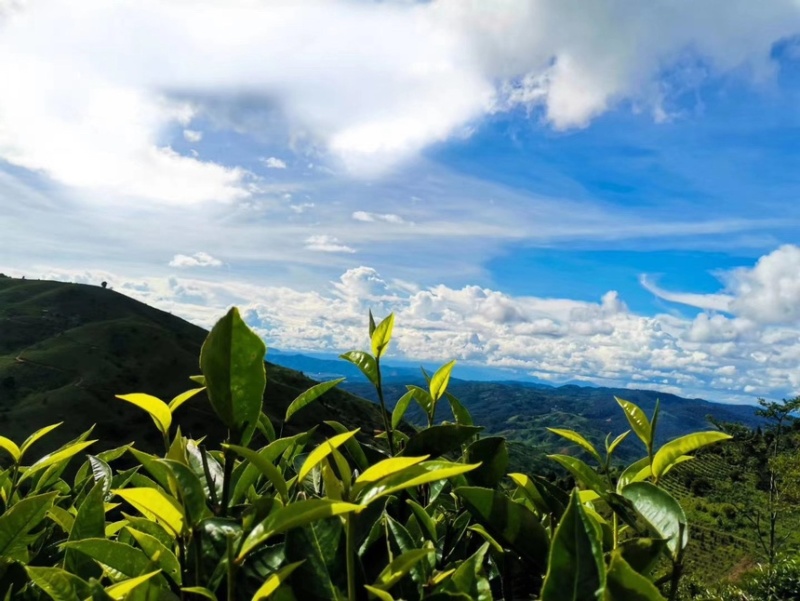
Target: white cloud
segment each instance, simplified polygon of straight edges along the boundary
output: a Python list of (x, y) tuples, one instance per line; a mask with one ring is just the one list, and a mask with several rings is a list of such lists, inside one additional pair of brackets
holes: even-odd
[(375, 213), (363, 211), (356, 211), (352, 213), (352, 218), (357, 221), (366, 222), (384, 222), (394, 224), (406, 224), (408, 222), (398, 215), (389, 213), (385, 214)]
[(328, 235), (314, 235), (308, 237), (305, 242), (306, 246), (305, 247), (309, 250), (330, 253), (355, 253), (356, 251), (352, 248), (341, 243), (336, 237)]
[(203, 133), (199, 131), (189, 129), (185, 129), (183, 132), (183, 136), (185, 140), (191, 143), (196, 143), (201, 141), (203, 137)]
[(612, 0), (599, 0), (588, 5), (570, 0), (526, 0), (402, 2), (355, 2), (343, 0), (262, 3), (206, 0), (197, 5), (175, 0), (68, 1), (44, 0), (0, 13), (0, 77), (5, 85), (0, 100), (0, 158), (73, 186), (181, 203), (242, 198), (249, 194), (244, 170), (176, 154), (169, 146), (173, 130), (185, 131), (202, 118), (235, 130), (330, 154), (358, 175), (375, 175), (413, 156), (429, 145), (469, 134), (484, 116), (522, 106), (544, 112), (544, 118), (556, 128), (583, 127), (598, 115), (624, 102), (662, 117), (668, 114), (670, 94), (683, 92), (690, 78), (677, 76), (687, 68), (713, 75), (735, 72), (762, 81), (775, 70), (770, 53), (775, 42), (800, 32), (800, 10), (794, 1), (709, 0), (680, 7), (665, 0), (633, 5)]
[[(800, 322), (778, 325), (701, 311), (693, 319), (667, 315), (645, 316), (633, 313), (613, 290), (594, 302), (512, 295), (481, 286), (419, 286), (385, 277), (371, 267), (361, 266), (349, 269), (328, 286), (317, 290), (258, 285), (236, 280), (213, 281), (179, 277), (125, 277), (105, 271), (76, 271), (30, 268), (25, 275), (97, 284), (104, 280), (117, 290), (208, 327), (231, 305), (239, 305), (248, 321), (261, 332), (268, 344), (279, 348), (338, 352), (367, 346), (366, 316), (369, 309), (379, 318), (393, 311), (397, 318), (391, 357), (440, 363), (453, 358), (477, 364), (517, 370), (556, 383), (571, 380), (625, 387), (649, 388), (731, 402), (752, 402), (756, 396), (778, 397), (794, 394), (800, 389)], [(774, 252), (756, 265), (746, 276), (752, 276)], [(320, 244), (342, 246), (337, 240), (323, 239)], [(0, 271), (18, 276), (20, 272), (0, 266)]]
[(274, 157), (269, 157), (261, 160), (267, 168), (274, 169), (286, 169), (287, 165), (284, 160)]
[(201, 251), (195, 253), (191, 256), (177, 253), (169, 263), (169, 266), (181, 268), (192, 267), (217, 267), (222, 265), (222, 262), (207, 253)]

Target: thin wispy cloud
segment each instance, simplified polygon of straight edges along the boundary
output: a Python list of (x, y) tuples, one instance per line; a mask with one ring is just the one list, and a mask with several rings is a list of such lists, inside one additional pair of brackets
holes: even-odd
[(313, 251), (331, 253), (346, 253), (351, 254), (356, 252), (353, 248), (341, 243), (335, 236), (325, 235), (314, 235), (308, 237), (305, 242), (306, 249)]

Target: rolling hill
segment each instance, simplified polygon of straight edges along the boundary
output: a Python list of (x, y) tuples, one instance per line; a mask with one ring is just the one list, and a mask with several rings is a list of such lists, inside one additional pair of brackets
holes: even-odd
[[(0, 434), (19, 441), (38, 428), (61, 421), (65, 423), (42, 442), (38, 452), (67, 442), (96, 423), (92, 437), (100, 439), (94, 451), (134, 441), (144, 450), (160, 450), (161, 439), (145, 412), (113, 397), (116, 393), (145, 392), (167, 400), (195, 385), (187, 378), (199, 372), (198, 356), (207, 332), (173, 315), (148, 306), (107, 288), (84, 285), (0, 277)], [(336, 420), (370, 433), (382, 423), (377, 406), (344, 391), (332, 390), (311, 407), (298, 413), (286, 431), (304, 430), (325, 420)], [(289, 402), (315, 382), (295, 371), (266, 363), (268, 381), (265, 397), (265, 410), (278, 429)], [(199, 395), (179, 409), (175, 418), (185, 433), (197, 437), (204, 435), (219, 439), (225, 436), (204, 395)]]

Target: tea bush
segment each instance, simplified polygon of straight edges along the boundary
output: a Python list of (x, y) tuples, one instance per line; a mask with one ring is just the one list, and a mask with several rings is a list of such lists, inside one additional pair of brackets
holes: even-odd
[[(482, 435), (467, 410), (447, 389), (454, 361), (427, 376), (428, 387), (409, 386), (389, 414), (383, 394), (380, 363), (392, 338), (393, 316), (369, 325), (370, 350), (347, 352), (342, 358), (356, 365), (375, 388), (384, 416), (384, 429), (376, 433), (354, 431), (332, 420), (305, 432), (285, 437), (263, 410), (265, 385), (264, 345), (233, 309), (211, 330), (201, 352), (198, 385), (168, 402), (139, 392), (118, 397), (146, 411), (164, 445), (164, 455), (145, 454), (132, 444), (88, 456), (72, 478), (64, 476), (68, 463), (92, 449), (91, 430), (48, 455), (31, 460), (30, 448), (59, 424), (38, 430), (20, 444), (0, 435), (0, 447), (12, 460), (0, 475), (0, 596), (5, 599), (110, 600), (240, 599), (244, 600), (391, 599), (470, 600), (506, 599), (652, 601), (677, 597), (690, 530), (682, 507), (660, 484), (666, 474), (700, 448), (729, 437), (717, 431), (694, 433), (654, 447), (659, 407), (649, 418), (634, 404), (617, 398), (631, 428), (598, 449), (577, 432), (557, 428), (550, 431), (572, 443), (588, 460), (568, 455), (550, 455), (578, 484), (570, 493), (534, 474), (507, 473), (508, 451), (504, 438)], [(175, 411), (203, 390), (230, 434), (221, 448), (207, 450), (203, 440), (188, 439), (172, 424)], [(632, 431), (644, 447), (642, 458), (620, 471), (612, 467), (615, 449)], [(317, 384), (293, 401), (284, 415), (284, 424), (342, 380)], [(409, 435), (398, 428), (410, 404), (417, 403), (428, 418), (428, 426)], [(448, 404), (453, 422), (434, 423), (438, 404)]]

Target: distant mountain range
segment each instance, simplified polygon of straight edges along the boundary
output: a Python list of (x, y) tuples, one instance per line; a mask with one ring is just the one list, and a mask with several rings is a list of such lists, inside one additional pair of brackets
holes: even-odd
[[(557, 387), (536, 382), (507, 381), (476, 381), (451, 378), (449, 389), (471, 412), (476, 422), (491, 431), (523, 443), (540, 452), (554, 452), (563, 446), (562, 440), (546, 431), (546, 427), (570, 428), (579, 431), (600, 446), (609, 432), (614, 436), (628, 429), (628, 424), (614, 397), (619, 397), (635, 402), (651, 416), (657, 399), (662, 404), (658, 426), (658, 439), (662, 442), (692, 431), (714, 429), (707, 417), (722, 422), (737, 422), (755, 428), (762, 420), (755, 415), (755, 406), (721, 404), (699, 399), (689, 399), (658, 391), (567, 385)], [(377, 401), (375, 392), (356, 367), (343, 360), (333, 360), (275, 351), (270, 357), (276, 363), (297, 370), (314, 379), (348, 378), (341, 387), (359, 396)], [(426, 385), (420, 369), (389, 364), (382, 367), (387, 402), (391, 407), (406, 391), (405, 384)], [(642, 455), (642, 449), (634, 436), (620, 446), (621, 458), (635, 459)], [(422, 423), (423, 413), (411, 411), (408, 415), (412, 422)], [(439, 417), (452, 419), (444, 402)], [(454, 373), (461, 371), (458, 365)]]
[[(106, 447), (136, 440), (139, 447), (158, 449), (161, 441), (146, 414), (113, 397), (116, 393), (145, 392), (168, 399), (193, 385), (187, 378), (198, 372), (198, 356), (206, 331), (176, 317), (102, 287), (0, 277), (0, 434), (20, 440), (39, 427), (62, 420), (66, 423), (50, 437), (50, 443), (64, 443), (96, 423), (94, 435)], [(545, 426), (577, 429), (599, 444), (608, 432), (618, 434), (628, 427), (613, 397), (620, 396), (637, 402), (650, 414), (658, 397), (663, 405), (659, 428), (661, 440), (709, 427), (706, 416), (757, 426), (753, 407), (726, 405), (650, 391), (569, 386), (554, 387), (536, 382), (480, 381), (453, 378), (449, 389), (470, 409), (477, 424), (515, 441), (513, 452), (519, 466), (563, 447), (563, 442), (545, 430)], [(283, 414), (290, 401), (316, 381), (347, 377), (341, 388), (325, 395), (320, 401), (300, 413), (292, 431), (333, 419), (368, 433), (382, 426), (379, 409), (373, 402), (375, 394), (358, 370), (347, 362), (270, 350), (265, 410), (279, 428)], [(176, 415), (183, 431), (198, 436), (224, 437), (203, 395), (184, 406)], [(405, 384), (425, 384), (418, 368), (405, 365), (385, 365), (383, 372), (386, 394), (390, 407), (405, 391)], [(620, 448), (626, 458), (642, 454), (632, 439)], [(490, 377), (493, 370), (464, 370), (459, 366), (456, 371), (480, 378)], [(408, 419), (420, 421), (421, 413), (410, 411)], [(453, 419), (443, 410), (441, 419)]]

